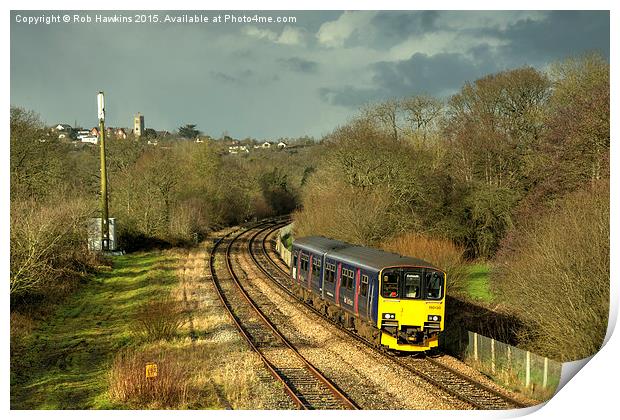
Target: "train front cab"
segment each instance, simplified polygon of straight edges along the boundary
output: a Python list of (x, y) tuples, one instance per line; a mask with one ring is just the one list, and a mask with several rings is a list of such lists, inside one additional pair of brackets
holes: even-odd
[(445, 289), (446, 277), (444, 272), (431, 267), (389, 267), (381, 270), (379, 291), (377, 328), (381, 330), (381, 344), (395, 350), (413, 352), (426, 351), (438, 346), (438, 333), (444, 329), (445, 299)]

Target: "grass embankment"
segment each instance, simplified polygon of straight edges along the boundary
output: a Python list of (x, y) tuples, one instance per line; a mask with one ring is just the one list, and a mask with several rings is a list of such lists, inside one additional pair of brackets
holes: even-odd
[(480, 301), (486, 303), (492, 303), (493, 297), (489, 286), (490, 266), (488, 263), (477, 263), (467, 266), (466, 277), (464, 284), (464, 290), (469, 298), (475, 301)]
[[(264, 390), (255, 373), (260, 363), (244, 346), (227, 322), (217, 301), (204, 299), (210, 285), (204, 278), (206, 251), (175, 251), (130, 254), (114, 258), (114, 269), (96, 277), (56, 309), (52, 316), (22, 339), (12, 355), (11, 409), (88, 409), (201, 408), (261, 408), (260, 393)], [(157, 362), (159, 373), (156, 379), (145, 379), (145, 362)]]
[(21, 368), (14, 375), (11, 390), (12, 409), (111, 408), (115, 407), (107, 397), (109, 365), (113, 354), (135, 341), (135, 326), (131, 321), (133, 315), (141, 305), (152, 299), (157, 299), (169, 293), (175, 281), (174, 272), (175, 259), (157, 252), (121, 256), (114, 258), (114, 270), (100, 274), (58, 308), (48, 321), (42, 324), (23, 340), (22, 354), (12, 354)]

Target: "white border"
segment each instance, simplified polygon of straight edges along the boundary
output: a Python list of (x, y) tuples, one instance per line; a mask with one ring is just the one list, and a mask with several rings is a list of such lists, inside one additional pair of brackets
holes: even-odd
[[(124, 10), (188, 9), (239, 10), (405, 10), (414, 8), (420, 10), (562, 10), (570, 9), (611, 10), (611, 48), (610, 57), (612, 70), (617, 69), (617, 54), (613, 40), (618, 38), (617, 28), (618, 20), (616, 3), (611, 1), (593, 0), (586, 2), (569, 2), (558, 0), (529, 0), (504, 2), (500, 3), (488, 0), (463, 2), (454, 0), (441, 2), (425, 1), (408, 2), (386, 0), (379, 2), (363, 1), (330, 1), (322, 0), (304, 3), (271, 0), (258, 2), (236, 0), (206, 4), (196, 1), (178, 1), (166, 3), (140, 0), (134, 1), (111, 0), (104, 3), (86, 3), (74, 0), (57, 2), (52, 5), (42, 1), (9, 2), (4, 19), (8, 19), (10, 9), (28, 10), (47, 9), (70, 10), (91, 10), (95, 9)], [(531, 414), (531, 418), (554, 418), (558, 417), (607, 418), (615, 411), (615, 401), (618, 397), (615, 381), (620, 375), (616, 356), (619, 352), (618, 337), (608, 335), (609, 341), (599, 353), (593, 357), (586, 367), (541, 409)], [(107, 418), (111, 415), (123, 417), (148, 418), (164, 416), (184, 417), (205, 416), (219, 418), (230, 417), (265, 418), (272, 416), (272, 412), (158, 412), (140, 411), (134, 412), (80, 411), (46, 412), (13, 412), (9, 415), (20, 418), (45, 416), (77, 418), (83, 416)], [(614, 201), (618, 197), (616, 175), (617, 148), (612, 140), (612, 195), (611, 244), (612, 312), (609, 332), (614, 327), (617, 316), (619, 296), (616, 277), (617, 271), (617, 213)], [(336, 417), (402, 416), (442, 418), (466, 417), (487, 418), (511, 417), (522, 412), (406, 412), (320, 413), (321, 417)], [(2, 237), (3, 272), (8, 279), (8, 230), (9, 222), (8, 184), (9, 152), (5, 149), (2, 158), (1, 189), (5, 198), (0, 206), (4, 222), (0, 226)], [(9, 300), (6, 291), (2, 296), (2, 302), (5, 309), (3, 328), (5, 346), (1, 349), (5, 366), (9, 366), (8, 325)], [(10, 108), (10, 89), (9, 67), (5, 64), (2, 68), (4, 92), (2, 99), (5, 112)], [(2, 408), (9, 410), (9, 386), (8, 369), (3, 369), (2, 386)], [(2, 36), (2, 55), (9, 58), (10, 40), (10, 25), (3, 25), (1, 30)], [(617, 89), (612, 72), (612, 93), (611, 116), (616, 115)], [(277, 412), (276, 416), (317, 416), (319, 413)], [(4, 147), (8, 148), (9, 128), (6, 122), (3, 127)], [(617, 128), (612, 117), (611, 138), (616, 139)], [(9, 121), (6, 113), (4, 121)]]

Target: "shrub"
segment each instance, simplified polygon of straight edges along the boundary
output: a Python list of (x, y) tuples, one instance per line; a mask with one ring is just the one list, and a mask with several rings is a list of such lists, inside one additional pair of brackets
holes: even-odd
[(561, 361), (581, 359), (593, 355), (600, 347), (606, 334), (609, 306), (610, 259), (609, 236), (609, 182), (601, 181), (569, 195), (557, 204), (555, 209), (539, 220), (531, 222), (512, 242), (513, 250), (507, 254), (490, 280), (498, 295), (511, 305), (512, 309), (532, 327), (522, 334), (521, 343), (533, 351)]
[(375, 244), (393, 235), (398, 228), (398, 215), (393, 212), (389, 192), (381, 189), (369, 190), (362, 190), (344, 183), (338, 180), (330, 179), (327, 174), (321, 173), (312, 178), (304, 193), (304, 209), (295, 213), (293, 217), (295, 221), (294, 229), (296, 237), (319, 235), (362, 245), (370, 245)]
[(446, 271), (447, 275), (447, 291), (451, 294), (458, 294), (463, 290), (465, 281), (467, 274), (466, 267), (463, 263), (464, 248), (455, 245), (452, 241), (440, 238), (436, 238), (413, 232), (409, 232), (386, 241), (381, 244), (382, 249), (400, 254), (422, 259), (427, 261)]
[(138, 310), (136, 317), (138, 325), (138, 330), (149, 340), (154, 341), (173, 338), (181, 327), (187, 322), (187, 315), (182, 302), (174, 300), (170, 298), (165, 298), (160, 300), (155, 300), (145, 304)]
[(11, 208), (11, 230), (10, 293), (12, 299), (24, 299), (35, 296), (57, 295), (71, 289), (78, 279), (97, 264), (97, 260), (86, 250), (86, 221), (91, 211), (86, 201), (65, 199), (66, 200), (42, 203), (34, 200), (12, 202)]

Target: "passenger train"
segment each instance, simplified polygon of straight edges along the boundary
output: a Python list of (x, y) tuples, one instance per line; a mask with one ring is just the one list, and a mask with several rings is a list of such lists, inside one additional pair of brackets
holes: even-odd
[(425, 261), (371, 248), (352, 245), (341, 241), (320, 237), (297, 238), (293, 243), (290, 272), (293, 288), (298, 297), (305, 301), (330, 318), (376, 345), (399, 351), (421, 352), (430, 350), (438, 345), (438, 335), (444, 328), (446, 276), (445, 272)]

